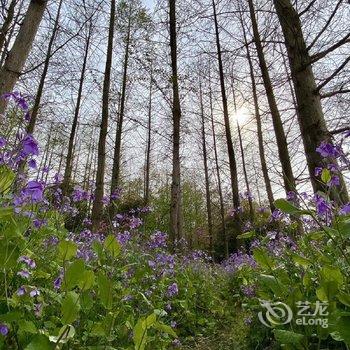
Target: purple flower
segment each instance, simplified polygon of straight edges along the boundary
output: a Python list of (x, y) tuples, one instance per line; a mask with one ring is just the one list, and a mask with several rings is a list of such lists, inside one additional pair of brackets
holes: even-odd
[(17, 275), (22, 277), (23, 278), (27, 279), (29, 278), (31, 273), (29, 271), (25, 270), (22, 270), (18, 272), (17, 271)]
[(125, 232), (121, 232), (117, 234), (117, 241), (123, 246), (128, 243), (131, 239), (131, 233), (127, 231), (123, 231)]
[(37, 167), (36, 161), (33, 159), (32, 159), (28, 161), (28, 166), (33, 169), (36, 169)]
[(179, 339), (176, 339), (172, 341), (172, 345), (175, 347), (180, 347), (181, 345), (181, 343)]
[(321, 175), (323, 170), (323, 168), (321, 167), (316, 167), (314, 171), (315, 176), (317, 177)]
[(6, 147), (7, 141), (4, 139), (6, 138), (0, 137), (0, 148), (4, 147), (5, 145)]
[(41, 219), (34, 219), (33, 222), (33, 226), (37, 229), (38, 229), (43, 226), (43, 225), (47, 223), (47, 221), (43, 219), (39, 220)]
[(6, 93), (1, 96), (1, 98), (4, 98), (8, 100), (13, 99), (16, 104), (24, 111), (27, 111), (29, 108), (28, 104), (26, 101), (25, 97), (20, 94), (19, 92), (16, 91), (12, 92)]
[(176, 282), (172, 283), (169, 287), (168, 285), (167, 291), (167, 295), (168, 297), (172, 297), (178, 294), (179, 290), (178, 291), (178, 286)]
[(23, 190), (23, 194), (26, 196), (30, 197), (33, 201), (37, 202), (42, 200), (43, 199), (43, 195), (44, 187), (42, 183), (37, 181), (29, 181), (27, 185)]
[(150, 238), (149, 247), (152, 249), (161, 248), (165, 248), (167, 245), (167, 234), (160, 231), (158, 231), (153, 234), (152, 234)]
[(253, 320), (251, 317), (247, 317), (245, 318), (244, 319), (244, 324), (248, 326), (252, 324)]
[(55, 278), (54, 285), (54, 289), (58, 290), (58, 288), (59, 290), (62, 284), (62, 278), (60, 275), (56, 280)]
[(177, 326), (177, 322), (175, 321), (171, 321), (170, 325), (171, 325), (172, 328), (176, 328)]
[(37, 142), (32, 135), (28, 134), (27, 134), (22, 141), (22, 145), (23, 151), (24, 156), (35, 155), (39, 155), (38, 143)]
[(4, 324), (0, 324), (0, 334), (4, 336), (8, 336), (7, 335), (9, 331), (9, 328)]
[(334, 175), (328, 183), (328, 186), (333, 187), (340, 186), (340, 180), (339, 176), (335, 175)]
[(40, 295), (40, 291), (39, 290), (35, 288), (36, 289), (34, 289), (29, 293), (30, 297), (34, 298), (35, 297)]
[(23, 286), (21, 286), (17, 291), (17, 295), (19, 296), (23, 296), (26, 292), (26, 288)]
[(18, 262), (24, 262), (29, 268), (33, 269), (37, 266), (36, 265), (35, 261), (26, 256), (21, 256), (20, 258), (19, 256)]
[(350, 203), (348, 203), (343, 206), (342, 207), (339, 212), (342, 215), (346, 215), (350, 214)]
[(341, 149), (339, 146), (323, 141), (317, 149), (316, 147), (316, 151), (323, 157), (328, 158), (326, 157), (334, 158), (338, 158), (342, 153)]
[(315, 200), (316, 210), (319, 216), (325, 216), (331, 214), (332, 208), (331, 204), (323, 197), (317, 194), (315, 196)]
[(253, 286), (242, 286), (241, 289), (242, 293), (247, 297), (251, 298), (255, 296), (255, 287)]

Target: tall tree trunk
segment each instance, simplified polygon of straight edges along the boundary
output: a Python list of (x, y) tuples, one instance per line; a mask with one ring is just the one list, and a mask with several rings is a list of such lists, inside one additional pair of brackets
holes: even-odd
[(12, 0), (7, 11), (7, 15), (4, 20), (4, 21), (0, 30), (0, 53), (3, 51), (5, 42), (6, 40), (6, 36), (7, 34), (14, 17), (14, 13), (16, 4), (17, 4), (17, 0)]
[(246, 50), (246, 55), (249, 66), (250, 77), (252, 86), (252, 90), (254, 105), (254, 113), (257, 126), (257, 130), (259, 153), (260, 160), (264, 181), (267, 195), (271, 212), (275, 211), (274, 202), (274, 198), (270, 178), (268, 172), (267, 164), (265, 155), (265, 151), (263, 135), (262, 128), (261, 117), (259, 107), (259, 103), (257, 91), (256, 82), (253, 63), (250, 53), (244, 23), (240, 14), (240, 20), (242, 28), (244, 38), (244, 42)]
[(226, 228), (225, 215), (225, 211), (224, 202), (221, 183), (221, 179), (217, 148), (216, 135), (214, 120), (214, 116), (213, 99), (212, 94), (210, 74), (209, 75), (209, 96), (210, 108), (211, 122), (213, 142), (214, 155), (215, 159), (216, 173), (218, 184), (218, 189), (220, 205), (220, 212), (222, 227), (223, 240), (225, 257), (227, 258), (229, 254), (228, 243), (228, 238)]
[(46, 54), (43, 71), (40, 80), (33, 107), (31, 113), (31, 117), (29, 123), (27, 127), (27, 131), (29, 134), (33, 134), (35, 126), (43, 92), (46, 78), (48, 72), (51, 56), (51, 54), (56, 36), (59, 25), (60, 16), (63, 0), (60, 0), (57, 11), (53, 29), (49, 42)]
[[(131, 23), (131, 13), (129, 13), (127, 34), (125, 50), (124, 59), (123, 76), (121, 96), (120, 105), (119, 117), (117, 126), (115, 144), (113, 161), (113, 165), (111, 183), (111, 195), (118, 187), (120, 179), (121, 155), (121, 145), (122, 139), (123, 125), (125, 110), (126, 95), (128, 66), (130, 50), (129, 51), (130, 45)], [(111, 215), (113, 215), (113, 208), (111, 205)]]
[(86, 70), (88, 56), (92, 31), (92, 22), (90, 22), (88, 35), (86, 41), (84, 55), (83, 63), (81, 72), (77, 99), (74, 116), (69, 139), (68, 149), (65, 167), (65, 171), (62, 186), (63, 194), (67, 194), (69, 190), (69, 186), (72, 174), (73, 158), (74, 143), (78, 122), (80, 111), (82, 96), (84, 81)]
[(209, 249), (211, 256), (214, 253), (213, 248), (213, 232), (212, 209), (211, 203), (210, 186), (209, 174), (208, 170), (207, 147), (206, 140), (205, 125), (204, 106), (203, 101), (202, 82), (200, 81), (199, 93), (200, 101), (201, 125), (202, 147), (203, 161), (204, 165), (205, 183), (206, 195), (207, 217), (208, 223), (209, 245)]
[(229, 160), (231, 180), (231, 184), (233, 199), (234, 209), (239, 209), (240, 204), (238, 185), (237, 169), (232, 139), (227, 100), (224, 73), (222, 59), (221, 47), (219, 33), (219, 29), (216, 10), (215, 0), (213, 0), (212, 3), (213, 8), (215, 29), (216, 39), (217, 53), (219, 69), (219, 73), (221, 92), (223, 108), (225, 129), (227, 145)]
[[(323, 140), (331, 141), (331, 136), (327, 128), (322, 108), (320, 96), (318, 92), (311, 64), (311, 60), (306, 45), (299, 16), (292, 4), (289, 0), (274, 0), (276, 10), (282, 29), (289, 58), (291, 73), (295, 91), (298, 108), (298, 116), (307, 162), (309, 173), (314, 191), (325, 191), (325, 187), (315, 175), (315, 168), (321, 166), (326, 166), (327, 163), (316, 150)], [(339, 201), (348, 202), (349, 198), (344, 181), (341, 179), (342, 186), (337, 193), (333, 192), (333, 199), (338, 199)]]
[[(7, 92), (13, 91), (15, 85), (21, 73), (27, 59), (46, 7), (47, 1), (45, 0), (31, 0), (24, 19), (12, 48), (7, 57), (3, 66), (0, 71), (0, 96)], [(4, 99), (0, 99), (0, 115), (4, 114), (6, 106), (6, 102)]]
[(172, 175), (171, 196), (170, 219), (170, 239), (173, 248), (176, 240), (182, 238), (182, 225), (181, 202), (181, 180), (180, 157), (180, 131), (181, 111), (179, 91), (178, 80), (177, 55), (177, 43), (176, 20), (176, 0), (169, 0), (169, 8), (170, 40), (171, 56), (172, 78), (171, 76), (173, 95), (172, 108), (173, 130), (173, 144)]
[(282, 167), (285, 192), (295, 191), (295, 183), (288, 149), (286, 136), (283, 127), (283, 125), (278, 107), (276, 101), (270, 77), (264, 54), (259, 31), (254, 8), (253, 0), (248, 0), (254, 38), (255, 44), (256, 47), (261, 71), (268, 102), (270, 108), (277, 144), (278, 152)]
[[(238, 132), (239, 142), (241, 154), (243, 171), (245, 181), (247, 192), (247, 196), (249, 207), (250, 218), (253, 223), (254, 220), (254, 211), (252, 199), (252, 194), (250, 188), (247, 170), (244, 151), (243, 142), (241, 132), (241, 128), (237, 119), (236, 119), (237, 130)], [(237, 108), (236, 98), (234, 86), (234, 79), (232, 75), (232, 91), (234, 106), (235, 113), (237, 118)]]
[(224, 72), (223, 68), (221, 48), (219, 32), (219, 28), (216, 9), (215, 0), (212, 0), (212, 4), (214, 17), (215, 32), (216, 40), (217, 54), (219, 69), (219, 74), (222, 100), (223, 108), (224, 120), (226, 139), (229, 161), (231, 184), (232, 194), (233, 198), (234, 220), (234, 226), (235, 235), (232, 239), (232, 249), (236, 251), (237, 245), (237, 241), (235, 236), (241, 232), (240, 213), (240, 202), (238, 184), (237, 168), (232, 138), (230, 124), (226, 92)]
[(151, 148), (151, 141), (152, 115), (152, 103), (153, 81), (153, 70), (151, 65), (150, 83), (149, 92), (148, 118), (147, 131), (148, 131), (147, 138), (146, 154), (145, 165), (145, 184), (144, 199), (144, 203), (146, 206), (149, 204), (150, 190), (150, 170)]
[(102, 118), (100, 128), (98, 147), (97, 169), (95, 187), (94, 198), (92, 212), (93, 229), (97, 229), (101, 218), (103, 210), (104, 183), (106, 159), (106, 141), (108, 129), (109, 107), (109, 103), (110, 85), (112, 64), (113, 52), (113, 44), (115, 23), (116, 5), (116, 0), (111, 0), (109, 29), (107, 53), (103, 86), (102, 107)]

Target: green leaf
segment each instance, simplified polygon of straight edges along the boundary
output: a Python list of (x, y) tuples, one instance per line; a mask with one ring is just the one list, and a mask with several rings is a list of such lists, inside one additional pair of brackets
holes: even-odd
[(321, 175), (321, 179), (323, 183), (327, 184), (331, 179), (332, 177), (331, 173), (329, 169), (324, 168), (322, 171)]
[(344, 280), (342, 273), (339, 269), (339, 268), (331, 266), (325, 266), (321, 269), (320, 273), (322, 280), (327, 281), (335, 282), (339, 288), (343, 283), (343, 279)]
[(37, 349), (44, 350), (52, 350), (52, 345), (51, 345), (49, 340), (47, 336), (40, 334), (42, 335), (36, 335), (32, 340), (25, 348), (25, 350), (39, 350)]
[(339, 318), (336, 324), (336, 329), (339, 333), (343, 340), (347, 345), (350, 345), (350, 317), (348, 316), (344, 316)]
[(326, 302), (331, 301), (338, 291), (338, 287), (336, 283), (333, 281), (322, 281), (320, 286), (316, 291), (316, 296), (317, 296), (319, 300)]
[(0, 241), (0, 267), (5, 269), (10, 268), (17, 266), (17, 261), (20, 255), (20, 250), (16, 242), (6, 241), (8, 240), (4, 240)]
[(147, 343), (147, 326), (146, 322), (144, 318), (140, 318), (136, 324), (133, 330), (133, 339), (135, 346), (135, 350), (144, 350)]
[(177, 336), (177, 335), (173, 329), (169, 326), (160, 322), (157, 322), (152, 326), (156, 329), (160, 331), (168, 334), (176, 338)]
[(295, 263), (304, 267), (309, 267), (307, 266), (311, 265), (311, 261), (306, 258), (303, 257), (299, 255), (294, 253), (292, 256), (292, 258)]
[(278, 279), (276, 279), (276, 277), (270, 275), (260, 274), (258, 277), (258, 278), (261, 282), (263, 286), (264, 284), (265, 289), (269, 289), (277, 296), (283, 295), (284, 291), (283, 288), (283, 284), (279, 283)]
[(297, 347), (295, 349), (299, 348), (300, 349), (304, 348), (304, 346), (303, 345), (306, 339), (304, 335), (290, 331), (285, 330), (275, 329), (273, 332), (276, 340), (281, 344), (289, 344)]
[(112, 235), (107, 236), (104, 242), (104, 246), (107, 251), (114, 257), (117, 257), (120, 253), (121, 249), (121, 245), (120, 244), (117, 240), (115, 236), (111, 234)]
[(153, 326), (153, 325), (156, 321), (157, 316), (155, 315), (157, 314), (153, 313), (149, 315), (146, 319), (146, 324), (147, 328), (149, 328)]
[(255, 231), (248, 231), (250, 232), (246, 232), (237, 236), (238, 239), (248, 239), (254, 237), (256, 233)]
[(302, 212), (302, 210), (298, 208), (288, 201), (284, 199), (278, 199), (274, 202), (274, 206), (278, 209), (287, 214), (295, 215), (296, 214), (301, 214)]
[(35, 334), (37, 333), (37, 329), (34, 323), (32, 321), (22, 320), (24, 319), (18, 321), (18, 323), (19, 331), (22, 332), (28, 333)]
[(60, 330), (57, 336), (50, 336), (49, 338), (51, 342), (57, 343), (58, 340), (60, 344), (63, 344), (67, 342), (72, 338), (74, 337), (75, 333), (75, 328), (71, 325), (64, 325)]
[(268, 256), (268, 254), (262, 249), (258, 248), (253, 250), (253, 256), (254, 258), (260, 266), (267, 269), (272, 269), (274, 266), (274, 262), (272, 258)]
[(62, 303), (61, 307), (62, 319), (62, 323), (65, 324), (70, 324), (74, 322), (78, 317), (79, 312), (80, 308), (79, 297), (75, 292), (71, 291), (69, 292), (68, 292)]
[(350, 294), (343, 293), (339, 293), (337, 296), (338, 300), (343, 304), (350, 307)]
[(66, 261), (64, 260), (69, 260), (74, 257), (76, 256), (77, 249), (77, 245), (74, 242), (70, 241), (64, 240), (60, 242), (58, 246), (58, 255), (61, 260)]
[(97, 277), (97, 281), (99, 293), (99, 295), (101, 302), (106, 309), (110, 309), (112, 308), (113, 300), (113, 285), (111, 281), (102, 273), (99, 273)]
[(95, 279), (95, 275), (93, 271), (89, 270), (85, 270), (82, 275), (79, 282), (78, 281), (78, 286), (84, 291), (89, 289), (94, 285)]
[(79, 260), (76, 260), (68, 267), (64, 276), (63, 286), (65, 290), (69, 290), (77, 286), (82, 279), (84, 275), (85, 270), (84, 261), (81, 259), (77, 259)]
[(0, 168), (0, 193), (5, 194), (6, 194), (10, 191), (11, 187), (16, 175), (15, 174), (11, 169), (4, 165), (1, 165)]

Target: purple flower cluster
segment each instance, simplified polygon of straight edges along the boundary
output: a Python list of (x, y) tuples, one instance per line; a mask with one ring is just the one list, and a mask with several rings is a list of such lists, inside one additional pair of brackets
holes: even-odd
[(149, 247), (150, 249), (165, 248), (167, 247), (167, 238), (168, 238), (167, 234), (160, 231), (157, 231), (151, 235), (149, 242)]
[(168, 286), (166, 295), (171, 298), (177, 295), (179, 291), (178, 286), (176, 282), (172, 283), (172, 284)]
[(228, 259), (225, 260), (222, 264), (226, 272), (230, 273), (234, 273), (236, 272), (244, 267), (256, 268), (258, 266), (257, 265), (252, 255), (242, 252), (243, 251), (238, 251), (238, 252), (231, 254)]
[(340, 146), (338, 145), (334, 145), (325, 141), (323, 141), (317, 149), (316, 147), (316, 150), (322, 157), (327, 158), (336, 158), (340, 157), (343, 153)]

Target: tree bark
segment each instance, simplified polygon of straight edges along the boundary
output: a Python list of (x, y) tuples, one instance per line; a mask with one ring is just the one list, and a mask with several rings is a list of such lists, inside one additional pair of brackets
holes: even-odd
[(45, 82), (49, 67), (51, 55), (52, 50), (58, 29), (60, 16), (63, 0), (60, 0), (58, 7), (54, 25), (47, 49), (45, 61), (43, 71), (40, 80), (34, 103), (31, 113), (30, 121), (27, 127), (27, 132), (31, 135), (34, 131), (35, 125), (37, 120), (37, 116), (39, 111), (41, 100), (44, 88)]
[[(121, 155), (121, 144), (122, 140), (123, 124), (125, 112), (126, 93), (128, 74), (127, 76), (128, 70), (129, 54), (131, 27), (131, 13), (129, 13), (128, 25), (124, 58), (123, 75), (122, 87), (120, 105), (119, 117), (117, 126), (115, 144), (113, 161), (113, 165), (111, 183), (111, 195), (118, 187), (120, 179)], [(113, 208), (111, 205), (111, 215), (113, 215)]]
[(215, 0), (212, 0), (212, 4), (214, 17), (215, 33), (216, 40), (217, 54), (219, 69), (219, 73), (221, 93), (223, 109), (226, 139), (229, 161), (231, 183), (232, 195), (233, 199), (234, 219), (234, 235), (231, 239), (231, 245), (233, 250), (237, 250), (237, 241), (236, 236), (241, 233), (240, 206), (240, 202), (238, 184), (237, 168), (231, 132), (230, 122), (228, 108), (225, 84), (224, 72), (223, 68), (221, 48), (219, 32), (219, 28), (216, 9)]
[(170, 240), (173, 249), (176, 241), (182, 237), (182, 226), (181, 203), (181, 179), (180, 156), (180, 132), (181, 110), (179, 91), (178, 80), (177, 51), (176, 13), (176, 0), (169, 0), (169, 15), (170, 37), (171, 61), (172, 75), (171, 79), (172, 83), (173, 96), (172, 107), (173, 131), (172, 177), (171, 194), (170, 219)]
[(225, 215), (225, 211), (224, 202), (221, 183), (221, 179), (219, 163), (218, 158), (217, 144), (216, 139), (216, 134), (214, 120), (214, 116), (213, 99), (212, 94), (210, 74), (209, 75), (209, 96), (210, 108), (211, 122), (213, 142), (213, 146), (215, 159), (216, 173), (218, 184), (218, 188), (220, 204), (220, 212), (222, 227), (223, 238), (224, 248), (225, 257), (228, 258), (229, 253), (228, 242), (228, 238), (226, 228)]
[(89, 30), (88, 35), (86, 41), (84, 55), (83, 63), (81, 72), (79, 85), (77, 99), (73, 121), (70, 134), (68, 148), (67, 156), (66, 160), (64, 177), (62, 185), (63, 194), (68, 194), (70, 181), (71, 180), (73, 161), (73, 157), (74, 143), (78, 122), (80, 111), (82, 96), (84, 81), (86, 70), (88, 56), (90, 45), (91, 36), (92, 22), (90, 22)]
[(254, 105), (254, 114), (257, 126), (257, 130), (259, 153), (260, 161), (264, 180), (266, 191), (271, 212), (275, 211), (274, 202), (274, 198), (270, 178), (268, 172), (267, 164), (265, 155), (265, 151), (261, 119), (259, 107), (259, 102), (258, 98), (254, 68), (249, 48), (245, 29), (242, 17), (240, 15), (240, 19), (244, 38), (244, 40), (246, 51), (246, 55), (249, 66), (250, 77), (252, 86), (252, 90)]
[(208, 169), (207, 148), (206, 139), (205, 124), (204, 107), (203, 100), (202, 83), (200, 80), (199, 93), (200, 103), (201, 125), (202, 147), (203, 161), (204, 167), (205, 181), (206, 197), (207, 217), (208, 223), (209, 245), (209, 251), (212, 256), (214, 252), (213, 247), (213, 229), (212, 210), (211, 199), (209, 174)]
[[(292, 4), (289, 0), (273, 0), (282, 29), (288, 54), (291, 72), (298, 108), (298, 118), (306, 156), (310, 177), (314, 191), (325, 191), (325, 187), (315, 175), (315, 168), (321, 166), (326, 167), (328, 162), (315, 150), (322, 141), (326, 141), (331, 142), (331, 135), (327, 128), (322, 108), (320, 95), (317, 88), (312, 68), (310, 55), (307, 49), (299, 16)], [(344, 181), (341, 178), (341, 186), (338, 191), (332, 193), (334, 199), (347, 203), (349, 198)]]
[(259, 31), (254, 9), (253, 0), (248, 0), (250, 14), (255, 44), (256, 47), (261, 71), (268, 102), (270, 108), (277, 144), (278, 152), (282, 167), (285, 192), (295, 191), (295, 180), (292, 169), (285, 132), (284, 133), (283, 125), (278, 107), (276, 101), (270, 77), (264, 54)]
[(109, 101), (110, 87), (113, 52), (113, 44), (115, 23), (116, 5), (116, 0), (111, 0), (109, 30), (106, 62), (103, 87), (102, 106), (102, 119), (101, 121), (98, 148), (97, 171), (96, 176), (94, 198), (92, 212), (93, 229), (97, 229), (102, 216), (103, 209), (104, 183), (106, 159), (106, 141), (108, 129), (109, 109)]
[(147, 137), (146, 155), (145, 164), (145, 181), (144, 202), (145, 206), (149, 205), (150, 189), (150, 170), (151, 148), (151, 141), (152, 115), (152, 103), (153, 81), (153, 70), (151, 65), (150, 83), (149, 92), (148, 118), (147, 131), (148, 132)]
[[(9, 53), (0, 72), (0, 96), (7, 92), (13, 91), (15, 85), (21, 73), (27, 59), (45, 10), (47, 2), (46, 0), (31, 0), (24, 19), (12, 48)], [(0, 99), (0, 115), (4, 114), (7, 105), (5, 99)]]

